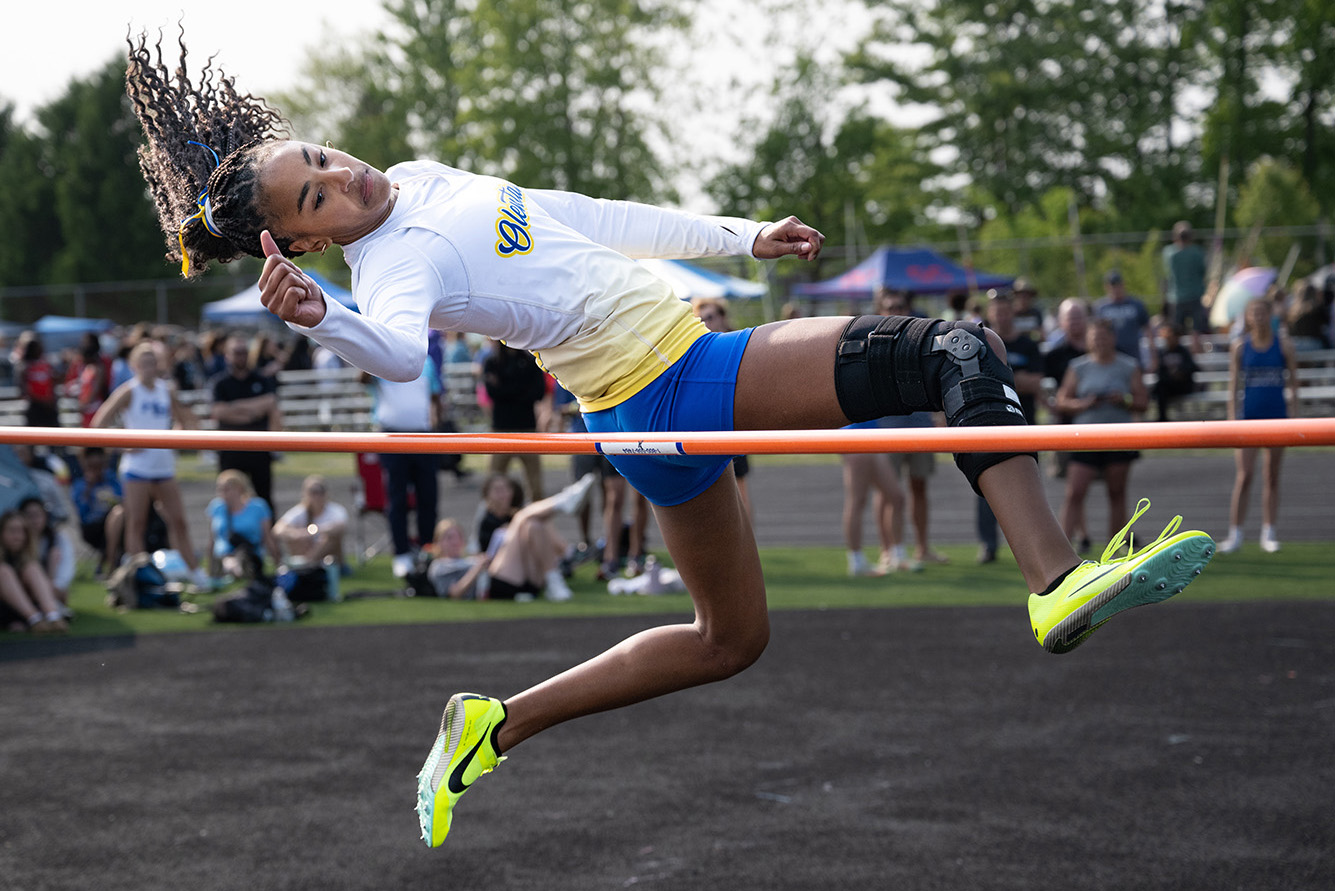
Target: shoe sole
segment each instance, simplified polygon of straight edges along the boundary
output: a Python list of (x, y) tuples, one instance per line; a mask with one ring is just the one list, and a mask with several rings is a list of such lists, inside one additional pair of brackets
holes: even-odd
[[(437, 792), (440, 788), (446, 772), (456, 753), (466, 719), (466, 710), (456, 698), (452, 698), (444, 711), (438, 736), (418, 776), (418, 797), (417, 808), (423, 840), (429, 847), (433, 847), (433, 826)], [(448, 804), (445, 810), (446, 836), (449, 830), (450, 811)]]
[(1128, 567), (1125, 573), (1102, 592), (1078, 608), (1051, 629), (1042, 641), (1043, 648), (1052, 654), (1064, 654), (1079, 646), (1092, 632), (1117, 613), (1136, 607), (1161, 602), (1179, 593), (1196, 577), (1215, 554), (1215, 544), (1207, 534), (1188, 531), (1165, 542), (1155, 551)]

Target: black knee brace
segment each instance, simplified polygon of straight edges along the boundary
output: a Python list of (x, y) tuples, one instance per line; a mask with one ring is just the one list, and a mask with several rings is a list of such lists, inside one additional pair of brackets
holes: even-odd
[[(988, 347), (985, 334), (978, 325), (907, 317), (860, 316), (849, 322), (839, 343), (836, 359), (836, 390), (842, 411), (854, 422), (918, 411), (944, 411), (950, 426), (1025, 425), (1010, 367)], [(1007, 459), (1023, 453), (956, 453), (955, 461), (977, 493), (979, 476), (988, 468)]]

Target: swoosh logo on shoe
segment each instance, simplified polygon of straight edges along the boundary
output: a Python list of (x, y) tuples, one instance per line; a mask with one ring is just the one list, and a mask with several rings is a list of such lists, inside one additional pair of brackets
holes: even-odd
[(1068, 600), (1073, 598), (1080, 594), (1085, 588), (1100, 581), (1110, 574), (1118, 571), (1123, 567), (1115, 566), (1111, 566), (1095, 577), (1088, 580), (1076, 589), (1069, 593), (1064, 599)]
[(486, 737), (485, 733), (451, 772), (447, 781), (447, 787), (452, 794), (461, 794), (468, 788), (468, 784), (464, 783), (463, 778), (469, 766), (485, 741)]

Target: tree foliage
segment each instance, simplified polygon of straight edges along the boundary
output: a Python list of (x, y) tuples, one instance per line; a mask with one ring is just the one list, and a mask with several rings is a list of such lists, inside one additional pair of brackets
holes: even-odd
[(665, 197), (671, 191), (662, 164), (649, 144), (657, 123), (651, 113), (658, 88), (659, 53), (648, 36), (680, 26), (683, 20), (673, 4), (643, 0), (504, 0), (490, 3), (465, 0), (393, 0), (386, 6), (395, 24), (364, 46), (310, 66), (313, 87), (288, 97), (294, 120), (332, 125), (335, 142), (381, 165), (421, 155), (478, 172), (495, 173), (528, 185), (647, 200)]

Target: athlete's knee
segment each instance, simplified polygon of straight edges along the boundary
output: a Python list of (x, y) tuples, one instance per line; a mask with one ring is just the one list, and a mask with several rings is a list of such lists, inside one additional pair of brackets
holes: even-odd
[[(850, 321), (839, 343), (836, 359), (836, 390), (842, 411), (854, 422), (921, 411), (944, 411), (949, 426), (1002, 426), (1026, 424), (1011, 370), (1005, 360), (1004, 342), (994, 333), (973, 324), (901, 317), (861, 316)], [(976, 492), (982, 472), (1022, 452), (956, 454), (956, 462)]]
[(770, 636), (768, 617), (744, 625), (723, 630), (707, 623), (701, 626), (701, 634), (706, 647), (705, 661), (714, 680), (722, 680), (737, 674), (754, 664), (767, 648)]

